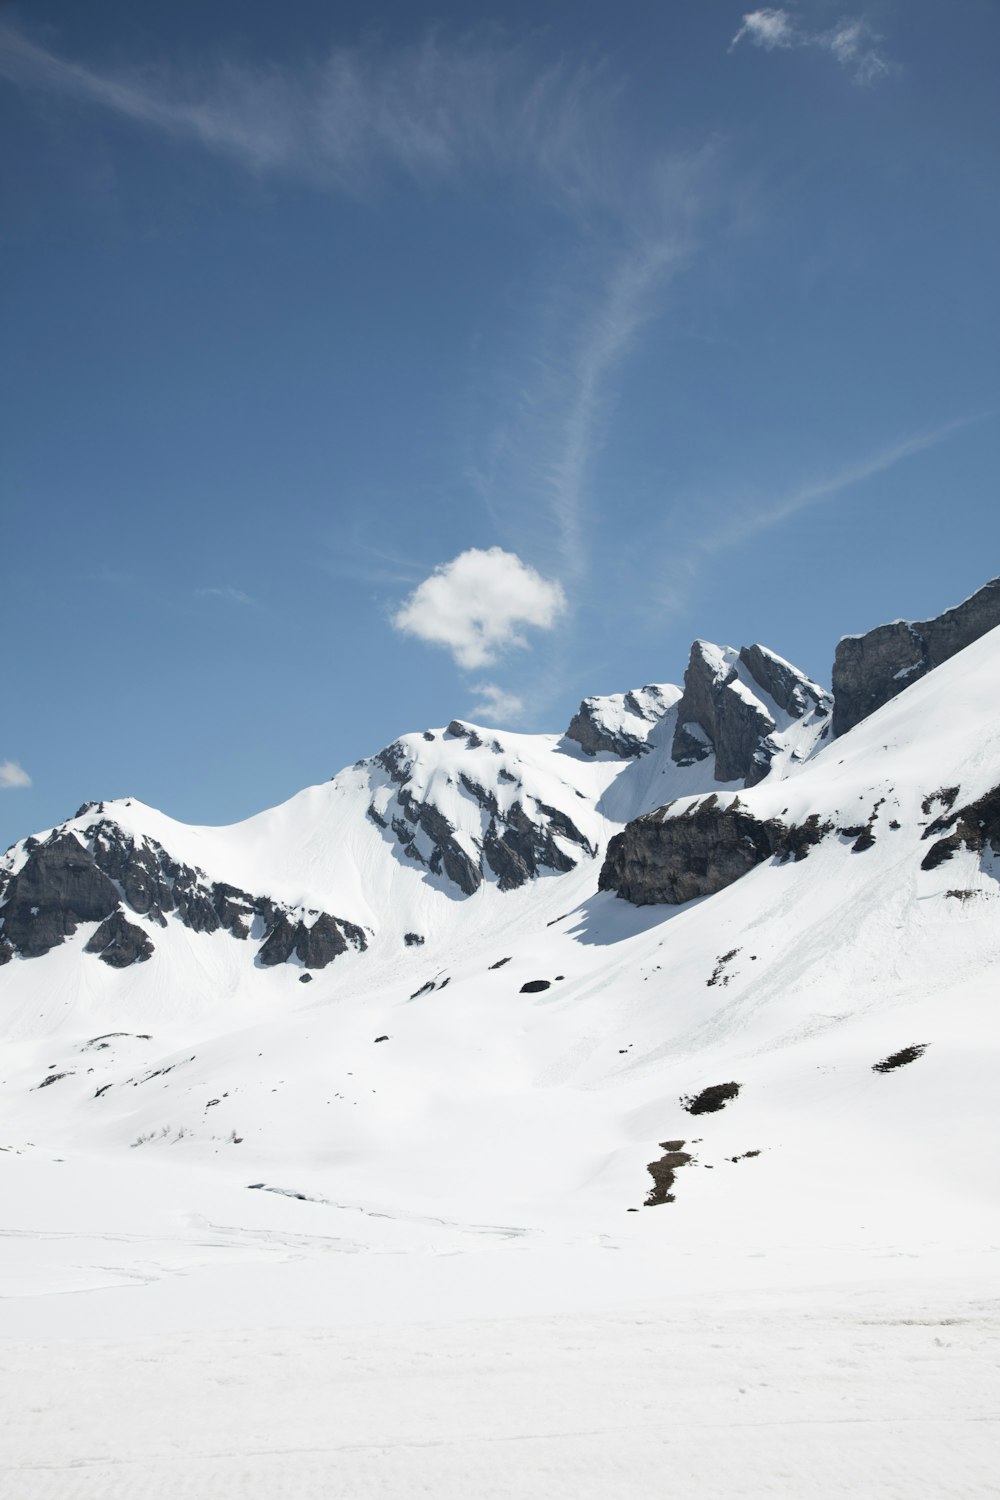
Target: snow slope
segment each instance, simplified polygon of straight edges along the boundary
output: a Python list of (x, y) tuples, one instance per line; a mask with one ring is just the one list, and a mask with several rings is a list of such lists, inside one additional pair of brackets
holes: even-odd
[[(268, 1386), (254, 1379), (227, 1446), (200, 1435), (190, 1471), (150, 1440), (93, 1423), (59, 1443), (60, 1463), (127, 1448), (144, 1491), (105, 1463), (67, 1489), (30, 1459), (37, 1425), (23, 1407), (11, 1449), (23, 1495), (157, 1493), (156, 1466), (196, 1494), (317, 1493), (333, 1476), (346, 1493), (609, 1495), (640, 1483), (648, 1494), (840, 1494), (849, 1482), (868, 1495), (990, 1494), (988, 1381), (995, 1382), (996, 1171), (1000, 863), (965, 849), (931, 872), (920, 868), (945, 789), (959, 808), (1000, 784), (1000, 631), (991, 632), (854, 728), (753, 788), (716, 787), (707, 764), (675, 766), (669, 709), (639, 758), (588, 757), (556, 738), (443, 732), (404, 739), (408, 788), (444, 811), (471, 855), (487, 814), (460, 778), (571, 815), (594, 854), (563, 842), (573, 867), (504, 891), (489, 877), (467, 898), (404, 852), (364, 810), (373, 796), (386, 811), (400, 784), (376, 759), (233, 829), (187, 829), (136, 803), (107, 805), (104, 814), (220, 879), (344, 916), (371, 930), (369, 952), (344, 954), (302, 986), (296, 965), (256, 968), (247, 944), (168, 921), (149, 961), (117, 972), (81, 953), (87, 925), (41, 960), (14, 959), (1, 971), (4, 997), (0, 1315), (31, 1389), (39, 1387), (39, 1332), (148, 1336), (168, 1371), (206, 1380), (205, 1357), (163, 1341), (172, 1327), (365, 1327), (373, 1388), (390, 1393), (403, 1368), (438, 1385), (442, 1400), (392, 1438), (359, 1397), (324, 1459), (315, 1404), (293, 1423), (298, 1482), (276, 1492), (276, 1438), (238, 1470)], [(676, 818), (710, 791), (764, 819), (830, 821), (833, 830), (800, 861), (767, 861), (715, 896), (679, 907), (635, 907), (596, 887), (603, 848), (626, 820), (669, 801)], [(491, 1382), (511, 1357), (534, 1370), (524, 1410), (488, 1418), (476, 1348), (487, 1351)], [(680, 1154), (668, 1202), (646, 1208), (651, 1163)], [(693, 1115), (685, 1105), (715, 1084), (738, 1084), (723, 1108)], [(252, 1335), (254, 1359), (303, 1348), (294, 1335)], [(621, 1411), (602, 1410), (595, 1372), (610, 1367)], [(910, 1443), (922, 1412), (937, 1435), (918, 1464)], [(562, 1374), (566, 1343), (587, 1347), (578, 1378)], [(381, 1478), (348, 1447), (355, 1441), (385, 1455)], [(738, 1435), (739, 1425), (776, 1424), (773, 1443)], [(849, 1456), (829, 1436), (836, 1421), (854, 1423)], [(455, 1330), (439, 1337), (405, 1331), (422, 1317)], [(806, 1411), (787, 1362), (820, 1394)], [(873, 1065), (910, 1047), (914, 1058), (884, 1073)], [(234, 1379), (241, 1355), (230, 1342), (222, 1369)], [(834, 829), (870, 826), (870, 847)], [(425, 1441), (444, 1445), (434, 1458), (404, 1448)], [(661, 1462), (688, 1481), (662, 1488)], [(489, 1457), (508, 1435), (520, 1457)], [(315, 1341), (303, 1357), (333, 1368)]]

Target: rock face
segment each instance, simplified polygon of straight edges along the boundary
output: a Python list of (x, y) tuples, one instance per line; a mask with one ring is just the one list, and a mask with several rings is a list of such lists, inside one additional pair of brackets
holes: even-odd
[(684, 679), (684, 692), (679, 702), (671, 755), (680, 766), (690, 765), (716, 754), (715, 779), (721, 782), (739, 781), (750, 787), (768, 775), (777, 747), (774, 737), (779, 728), (775, 713), (786, 716), (785, 723), (810, 715), (824, 719), (829, 711), (829, 696), (783, 659), (757, 644), (738, 651), (699, 640), (693, 644)]
[[(459, 770), (454, 780), (466, 800), (476, 806), (479, 828), (475, 836), (458, 829), (426, 790), (414, 791), (422, 782), (420, 768), (405, 744), (397, 741), (376, 755), (370, 764), (388, 774), (393, 794), (378, 807), (371, 802), (367, 817), (394, 842), (403, 857), (425, 867), (431, 875), (443, 876), (468, 897), (480, 889), (487, 869), (496, 876), (501, 891), (517, 888), (546, 870), (564, 874), (578, 863), (566, 846), (578, 850), (581, 856), (592, 857), (596, 850), (567, 813), (523, 791), (516, 779), (501, 769), (495, 773), (492, 786), (478, 779), (472, 768)], [(452, 720), (444, 734), (451, 739), (463, 740), (467, 749), (489, 754), (482, 739), (466, 726)], [(502, 805), (498, 793), (511, 786), (510, 802)]]
[(721, 891), (770, 857), (801, 859), (831, 828), (814, 817), (799, 827), (788, 827), (776, 820), (758, 820), (737, 798), (722, 804), (714, 793), (672, 817), (670, 805), (636, 819), (610, 841), (599, 879), (599, 889), (612, 890), (634, 905), (679, 904)]
[(642, 688), (619, 694), (585, 698), (566, 731), (565, 738), (578, 744), (587, 755), (609, 753), (621, 758), (634, 758), (649, 752), (648, 735), (680, 697), (679, 690), (669, 685), (647, 685)]
[(136, 925), (128, 922), (121, 910), (117, 910), (101, 924), (85, 945), (85, 952), (97, 954), (103, 962), (116, 969), (129, 967), (134, 964), (148, 960), (154, 952), (154, 945), (144, 931)]
[(833, 734), (841, 736), (912, 683), (1000, 624), (1000, 578), (994, 579), (961, 604), (928, 621), (898, 621), (877, 627), (863, 635), (844, 637), (837, 646), (833, 670)]
[(921, 861), (921, 869), (931, 870), (950, 859), (963, 847), (981, 854), (987, 847), (1000, 856), (1000, 785), (977, 800), (959, 809), (949, 816), (942, 816), (930, 824), (924, 834), (925, 839), (940, 835)]
[[(155, 947), (146, 931), (125, 919), (124, 907), (163, 928), (169, 914), (197, 933), (225, 930), (235, 938), (247, 940), (255, 925), (265, 936), (261, 962), (280, 962), (294, 953), (307, 968), (321, 968), (350, 945), (362, 949), (367, 945), (362, 929), (324, 913), (301, 913), (262, 896), (254, 896), (225, 883), (209, 881), (203, 872), (176, 860), (153, 839), (134, 839), (112, 820), (102, 818), (81, 831), (86, 844), (74, 833), (58, 829), (43, 843), (29, 841), (28, 856), (18, 871), (7, 878), (0, 910), (0, 963), (17, 953), (26, 958), (42, 956), (74, 933), (81, 922), (101, 923), (84, 948), (116, 969), (149, 959)], [(272, 954), (282, 952), (282, 958), (262, 956), (273, 936)], [(286, 931), (293, 933), (284, 952)]]
[(36, 845), (17, 874), (12, 876), (6, 886), (6, 900), (0, 911), (4, 941), (25, 958), (41, 956), (73, 934), (81, 922), (94, 921), (102, 922), (119, 908), (119, 896), (113, 881), (97, 867), (92, 856), (72, 834), (53, 835), (46, 843)]
[(296, 921), (285, 911), (278, 916), (258, 954), (258, 962), (267, 968), (286, 962), (294, 956), (307, 969), (323, 969), (336, 957), (348, 951), (350, 946), (363, 950), (367, 944), (363, 931), (355, 925), (319, 912), (310, 926), (303, 920)]

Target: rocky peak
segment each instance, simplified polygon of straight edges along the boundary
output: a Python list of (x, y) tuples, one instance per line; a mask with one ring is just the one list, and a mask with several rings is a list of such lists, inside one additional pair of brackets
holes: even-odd
[(876, 627), (864, 634), (846, 636), (837, 645), (833, 670), (833, 734), (842, 735), (914, 682), (1000, 624), (1000, 577), (991, 581), (959, 605), (928, 621), (896, 621)]
[[(693, 644), (685, 675), (683, 695), (677, 705), (672, 755), (676, 763), (686, 767), (715, 754), (715, 780), (752, 786), (767, 776), (783, 750), (801, 761), (821, 734), (831, 706), (829, 695), (782, 658), (757, 644), (737, 650), (698, 639)], [(805, 732), (788, 734), (800, 722)]]
[(587, 755), (607, 753), (623, 758), (634, 758), (649, 752), (649, 734), (680, 698), (682, 690), (671, 684), (651, 684), (625, 693), (584, 698), (564, 737), (577, 743)]
[(502, 891), (515, 888), (545, 871), (563, 873), (596, 854), (596, 842), (579, 826), (578, 793), (566, 784), (567, 803), (560, 807), (551, 802), (552, 771), (540, 777), (536, 766), (522, 758), (508, 738), (453, 719), (444, 731), (404, 736), (365, 763), (369, 795), (367, 815), (397, 855), (471, 897), (491, 875)]
[[(155, 948), (148, 928), (165, 927), (170, 916), (198, 934), (224, 930), (236, 939), (263, 938), (259, 959), (265, 965), (296, 956), (305, 967), (322, 968), (350, 946), (364, 950), (367, 938), (360, 927), (325, 913), (294, 908), (208, 878), (203, 871), (176, 859), (155, 840), (127, 833), (110, 815), (84, 826), (58, 827), (44, 840), (27, 840), (8, 854), (0, 908), (0, 959), (40, 957), (73, 935), (82, 923), (100, 923), (83, 949), (118, 969), (151, 958)], [(126, 909), (147, 920), (143, 929), (125, 918)], [(91, 804), (83, 809), (84, 820), (90, 811), (105, 804)]]

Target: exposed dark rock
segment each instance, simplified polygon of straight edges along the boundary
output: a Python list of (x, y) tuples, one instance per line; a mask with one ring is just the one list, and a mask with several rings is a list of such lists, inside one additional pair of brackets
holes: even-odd
[(505, 957), (489, 965), (489, 969), (492, 970), (499, 969), (511, 961), (509, 957)]
[(312, 982), (313, 975), (307, 972), (299, 975), (299, 982), (304, 984)]
[(706, 987), (713, 987), (721, 984), (724, 988), (728, 985), (732, 976), (725, 972), (727, 965), (740, 953), (740, 948), (735, 948), (718, 957), (714, 970), (706, 983)]
[(498, 814), (498, 803), (494, 793), (478, 784), (463, 772), (460, 772), (459, 777), (460, 783), (469, 794), (478, 804), (482, 808), (494, 817)]
[(118, 908), (119, 899), (117, 887), (96, 865), (92, 856), (72, 833), (56, 833), (45, 843), (34, 847), (19, 872), (8, 880), (5, 905), (0, 910), (4, 941), (27, 958), (41, 956), (59, 944), (84, 921), (102, 921)]
[(504, 891), (516, 888), (535, 876), (541, 867), (564, 873), (575, 867), (575, 862), (556, 844), (551, 828), (543, 824), (536, 824), (528, 817), (519, 801), (514, 801), (502, 822), (492, 818), (483, 842), (483, 855), (491, 870), (497, 875), (499, 889)]
[(994, 853), (1000, 854), (1000, 784), (975, 801), (970, 803), (945, 818), (936, 819), (923, 834), (925, 839), (945, 830), (951, 830), (933, 844), (921, 862), (921, 868), (927, 871), (932, 870), (951, 858), (963, 847), (973, 852), (982, 853), (988, 845)]
[(940, 788), (923, 799), (921, 805), (922, 812), (926, 816), (930, 815), (935, 804), (940, 802), (944, 813), (950, 812), (960, 792), (960, 787), (954, 786), (946, 788)]
[(636, 758), (646, 753), (650, 748), (645, 735), (627, 728), (614, 721), (621, 716), (613, 711), (619, 700), (626, 711), (651, 727), (667, 712), (669, 704), (657, 687), (650, 685), (638, 691), (629, 691), (620, 699), (596, 696), (583, 699), (565, 734), (565, 738), (574, 741), (589, 755), (608, 753), (624, 758)]
[(801, 826), (787, 826), (776, 820), (759, 820), (737, 799), (721, 805), (715, 793), (707, 798), (691, 804), (684, 813), (670, 817), (671, 804), (635, 819), (610, 840), (599, 878), (599, 890), (612, 890), (635, 905), (679, 904), (720, 891), (770, 857), (801, 859), (830, 829), (830, 824), (822, 824), (814, 814)]
[[(672, 747), (673, 760), (682, 765), (703, 759), (713, 748), (716, 756), (715, 777), (721, 782), (744, 781), (753, 772), (757, 781), (767, 772), (758, 755), (762, 744), (776, 728), (776, 722), (766, 708), (740, 681), (731, 654), (700, 640), (694, 642), (684, 678), (684, 692), (677, 706), (677, 726)], [(708, 739), (708, 749), (698, 733), (698, 729)]]
[(791, 858), (795, 863), (807, 857), (809, 849), (819, 844), (833, 829), (833, 824), (829, 821), (821, 822), (818, 814), (810, 814), (801, 825), (777, 825), (783, 829), (776, 852), (782, 859)]
[(551, 987), (551, 982), (546, 980), (533, 980), (527, 982), (521, 986), (520, 993), (539, 993), (544, 991)]
[(888, 1073), (917, 1060), (927, 1049), (928, 1044), (915, 1044), (906, 1047), (874, 1064), (872, 1070), (878, 1073)]
[(822, 717), (829, 713), (830, 697), (821, 688), (788, 663), (764, 647), (756, 644), (741, 648), (739, 656), (758, 685), (771, 696), (778, 706), (794, 718), (800, 718), (812, 710)]
[(834, 711), (833, 734), (842, 735), (911, 684), (1000, 624), (1000, 578), (994, 579), (961, 604), (928, 621), (898, 621), (878, 627), (862, 635), (844, 637), (837, 645), (833, 670)]
[(735, 1082), (729, 1082), (706, 1087), (696, 1095), (680, 1099), (681, 1106), (690, 1114), (695, 1115), (718, 1112), (739, 1095), (741, 1086)]
[(424, 831), (435, 847), (429, 866), (436, 873), (440, 870), (467, 895), (473, 894), (482, 883), (482, 874), (477, 862), (472, 859), (456, 838), (456, 831), (447, 818), (431, 803), (417, 801), (406, 787), (401, 787), (397, 795), (407, 817)]
[(372, 803), (367, 807), (366, 816), (378, 827), (383, 830), (387, 829), (389, 825), (385, 819), (379, 814)]
[(426, 940), (422, 935), (412, 931), (404, 933), (404, 943), (407, 947), (422, 946)]
[(404, 784), (412, 770), (412, 765), (407, 758), (405, 750), (401, 743), (396, 741), (382, 750), (374, 757), (374, 761), (386, 771), (392, 781), (398, 785)]
[(691, 1155), (678, 1149), (685, 1144), (682, 1140), (661, 1143), (661, 1147), (666, 1153), (662, 1158), (647, 1165), (647, 1170), (653, 1179), (653, 1186), (644, 1202), (644, 1206), (657, 1206), (675, 1201), (673, 1190), (677, 1170), (694, 1160)]
[(84, 952), (96, 954), (109, 966), (120, 969), (148, 960), (154, 952), (154, 945), (142, 928), (128, 921), (120, 909), (103, 921), (85, 945)]
[(379, 1036), (374, 1039), (375, 1043), (380, 1043), (385, 1042), (389, 1040), (389, 1036), (386, 1034), (384, 1034)]
[(296, 921), (289, 913), (282, 911), (277, 917), (258, 953), (259, 962), (267, 968), (288, 961), (294, 954), (306, 969), (323, 969), (335, 958), (347, 951), (350, 945), (363, 952), (367, 948), (367, 942), (363, 930), (355, 925), (321, 912), (310, 926), (302, 920)]

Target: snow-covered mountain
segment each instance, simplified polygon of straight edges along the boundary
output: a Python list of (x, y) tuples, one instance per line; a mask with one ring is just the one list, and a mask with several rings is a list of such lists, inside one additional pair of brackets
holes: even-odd
[[(789, 1203), (809, 1204), (801, 1234), (834, 1235), (845, 1211), (869, 1233), (919, 1222), (931, 1190), (956, 1227), (986, 1222), (981, 1143), (995, 1127), (996, 994), (1000, 939), (1000, 587), (995, 582), (947, 617), (891, 632), (892, 642), (934, 639), (938, 658), (918, 672), (892, 665), (882, 637), (842, 642), (834, 675), (883, 702), (839, 734), (833, 697), (769, 650), (694, 644), (683, 682), (586, 699), (564, 735), (514, 735), (459, 722), (408, 736), (284, 804), (230, 828), (188, 827), (133, 799), (99, 802), (7, 851), (0, 875), (0, 985), (5, 1043), (2, 1145), (26, 1170), (71, 1156), (94, 1204), (112, 1179), (181, 1256), (186, 1236), (161, 1224), (184, 1167), (184, 1199), (210, 1200), (237, 1225), (261, 1218), (290, 1229), (287, 1202), (310, 1204), (309, 1231), (379, 1248), (464, 1247), (477, 1238), (623, 1233), (625, 1211), (672, 1202), (692, 1253), (753, 1224), (788, 1227)], [(878, 678), (866, 689), (858, 663), (869, 652)]]

